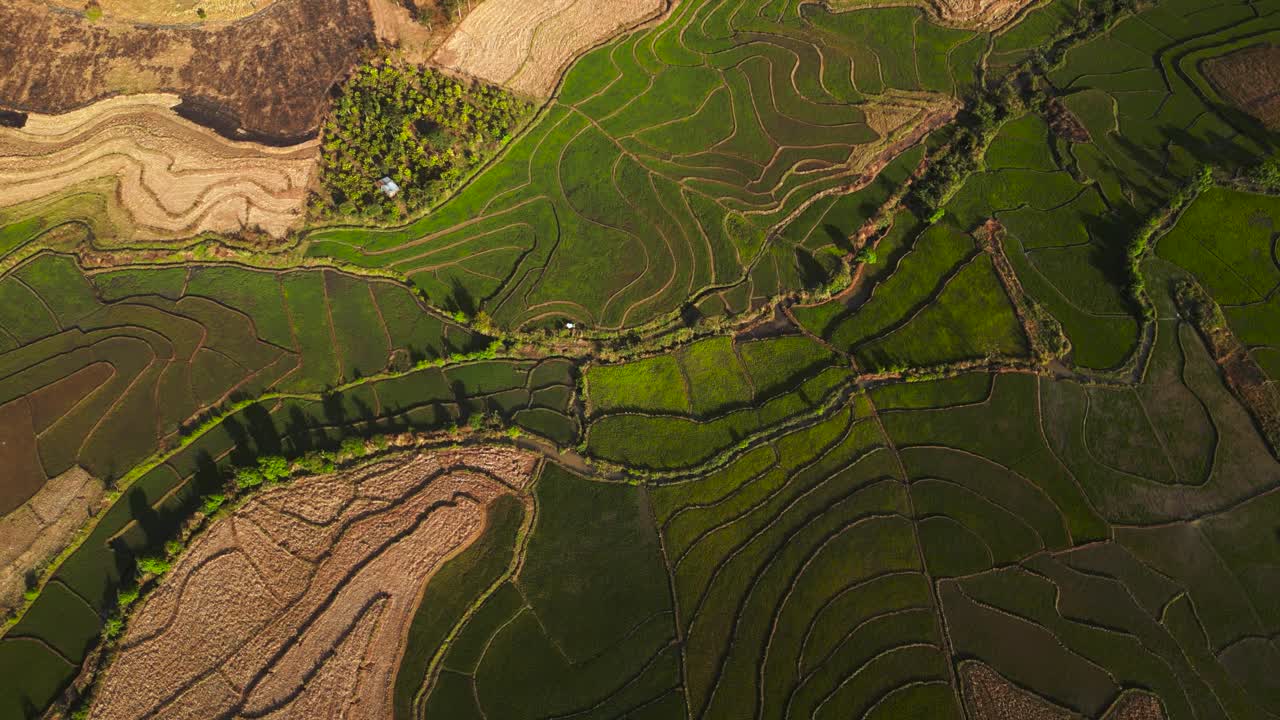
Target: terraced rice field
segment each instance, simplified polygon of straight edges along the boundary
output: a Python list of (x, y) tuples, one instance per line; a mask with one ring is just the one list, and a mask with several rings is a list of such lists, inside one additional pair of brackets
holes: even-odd
[(172, 109), (182, 101), (175, 95), (144, 95), (113, 98), (64, 115), (30, 115), (22, 129), (0, 128), (0, 206), (16, 205), (73, 191), (92, 181), (108, 177), (115, 182), (111, 194), (133, 239), (184, 238), (207, 231), (229, 233), (260, 230), (278, 238), (301, 223), (308, 186), (315, 171), (318, 146), (315, 141), (283, 149), (224, 139), (215, 133), (177, 116)]
[[(812, 270), (834, 241), (819, 232), (806, 247), (763, 241), (815, 203), (871, 184), (884, 167), (957, 112), (954, 94), (974, 81), (977, 59), (957, 48), (977, 47), (978, 35), (922, 23), (922, 10), (892, 9), (851, 16), (788, 7), (779, 17), (763, 11), (764, 2), (733, 9), (714, 2), (682, 3), (666, 21), (591, 52), (574, 65), (535, 128), (510, 145), (503, 157), (453, 198), (416, 224), (386, 232), (346, 229), (321, 230), (307, 236), (307, 255), (403, 272), (436, 302), (478, 307), (507, 327), (534, 327), (567, 320), (605, 328), (636, 326), (672, 311), (687, 299), (714, 313), (739, 312), (782, 290), (820, 281)], [(880, 43), (879, 52), (923, 57), (917, 70), (892, 75), (866, 74), (859, 56), (868, 41)]]

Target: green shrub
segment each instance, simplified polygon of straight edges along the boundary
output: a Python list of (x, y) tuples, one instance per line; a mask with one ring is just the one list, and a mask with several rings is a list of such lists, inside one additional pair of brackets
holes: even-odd
[(170, 562), (164, 558), (150, 556), (141, 558), (137, 562), (137, 567), (140, 572), (144, 574), (158, 576), (165, 574), (171, 567)]
[(223, 494), (212, 494), (204, 498), (202, 505), (202, 512), (207, 515), (211, 515), (217, 511), (226, 501), (226, 496)]
[(236, 485), (239, 489), (244, 490), (260, 485), (264, 482), (264, 478), (261, 472), (255, 468), (240, 468), (235, 471), (235, 481)]

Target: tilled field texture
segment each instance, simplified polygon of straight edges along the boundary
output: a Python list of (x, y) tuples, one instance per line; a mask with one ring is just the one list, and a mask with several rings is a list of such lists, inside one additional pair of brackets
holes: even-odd
[(834, 0), (828, 4), (838, 11), (875, 7), (889, 7), (912, 4), (921, 6), (942, 22), (950, 26), (989, 30), (1001, 28), (1017, 18), (1024, 9), (1033, 4), (1034, 0), (918, 0), (911, 2), (888, 0)]
[(0, 614), (21, 602), (28, 574), (35, 571), (64, 548), (84, 523), (99, 509), (104, 493), (103, 483), (79, 468), (73, 468), (47, 481), (37, 493), (19, 507), (12, 509), (4, 508), (6, 514), (0, 517)]
[(1280, 48), (1269, 45), (1259, 45), (1206, 61), (1203, 66), (1204, 73), (1226, 99), (1255, 117), (1273, 130), (1280, 126)]
[(502, 494), (521, 491), (535, 468), (536, 457), (511, 449), (492, 447), (419, 454), (411, 459), (397, 458), (355, 471), (307, 478), (254, 499), (211, 528), (192, 547), (129, 622), (119, 655), (107, 670), (90, 718), (186, 717), (390, 717), (392, 686), (406, 629), (426, 580), (444, 560), (474, 540), (483, 530), (486, 505)]
[(281, 142), (294, 142), (313, 133), (327, 104), (327, 91), (356, 64), (362, 51), (374, 41), (374, 26), (366, 0), (281, 0), (260, 12), (236, 22), (205, 29), (198, 26), (122, 25), (90, 21), (84, 16), (32, 0), (13, 0), (0, 5), (0, 31), (7, 40), (0, 44), (0, 106), (29, 112), (64, 113), (112, 95), (165, 91), (180, 94), (187, 103), (184, 111), (233, 137), (239, 131)]
[(1054, 705), (1019, 688), (980, 662), (972, 661), (961, 666), (960, 675), (967, 703), (978, 720), (1078, 720), (1079, 715)]
[(205, 231), (227, 232), (258, 228), (278, 237), (302, 220), (306, 191), (315, 167), (318, 140), (283, 149), (230, 140), (180, 117), (172, 109), (182, 101), (175, 95), (143, 95), (112, 98), (63, 115), (31, 115), (23, 129), (0, 128), (0, 206), (14, 205), (65, 191), (98, 178), (111, 177), (118, 179), (116, 198), (138, 231), (132, 236), (143, 239), (188, 236)]
[(660, 13), (666, 3), (662, 0), (486, 0), (467, 17), (435, 55), (435, 61), (440, 65), (508, 87), (519, 92), (543, 96), (550, 94), (564, 69), (581, 52), (621, 31)]

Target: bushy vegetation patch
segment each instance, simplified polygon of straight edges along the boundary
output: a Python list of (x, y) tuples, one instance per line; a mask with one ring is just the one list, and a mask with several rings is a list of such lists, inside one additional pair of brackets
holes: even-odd
[[(321, 178), (327, 197), (319, 198), (314, 210), (327, 214), (393, 219), (431, 205), (504, 144), (532, 107), (496, 86), (453, 78), (429, 67), (417, 67), (393, 60), (364, 65), (342, 86), (324, 128)], [(397, 197), (390, 197), (376, 185), (382, 177), (389, 177), (401, 188)]]

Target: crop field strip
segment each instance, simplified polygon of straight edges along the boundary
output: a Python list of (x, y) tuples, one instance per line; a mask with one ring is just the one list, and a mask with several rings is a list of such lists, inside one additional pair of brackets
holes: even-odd
[[(389, 369), (397, 360), (406, 368), (413, 362), (480, 350), (484, 341), (465, 330), (426, 314), (407, 290), (389, 283), (371, 283), (331, 271), (300, 271), (278, 274), (212, 266), (165, 270), (122, 270), (85, 276), (70, 258), (42, 254), (0, 280), (0, 294), (12, 301), (1, 323), (8, 342), (0, 361), (5, 385), (4, 404), (15, 417), (28, 417), (34, 438), (25, 443), (27, 456), (15, 455), (13, 467), (31, 469), (9, 492), (33, 492), (42, 481), (78, 463), (100, 478), (111, 480), (166, 443), (202, 413), (239, 397), (251, 397), (270, 391), (313, 393)], [(316, 315), (314, 308), (335, 306), (338, 312)], [(372, 342), (364, 333), (380, 327)], [(377, 334), (387, 343), (378, 348)], [(155, 427), (151, 434), (136, 431)]]
[[(801, 271), (826, 253), (825, 244), (798, 252), (767, 239), (811, 204), (872, 182), (879, 171), (955, 110), (952, 94), (972, 83), (977, 64), (953, 68), (930, 58), (908, 77), (859, 79), (866, 88), (835, 72), (873, 42), (884, 52), (914, 53), (915, 36), (932, 51), (977, 39), (973, 33), (936, 28), (916, 9), (878, 10), (852, 26), (845, 17), (749, 3), (739, 8), (713, 1), (680, 5), (666, 22), (589, 53), (574, 66), (538, 125), (507, 149), (502, 159), (427, 218), (403, 229), (379, 233), (341, 229), (316, 231), (307, 237), (307, 253), (372, 267), (390, 267), (411, 277), (435, 302), (480, 306), (505, 325), (525, 326), (559, 316), (606, 328), (641, 324), (674, 309), (681, 300), (722, 297), (721, 309), (744, 310), (746, 301), (811, 282)], [(610, 185), (596, 184), (596, 169), (609, 162)], [(618, 263), (622, 257), (641, 257), (640, 263)], [(885, 22), (898, 34), (879, 35)]]

